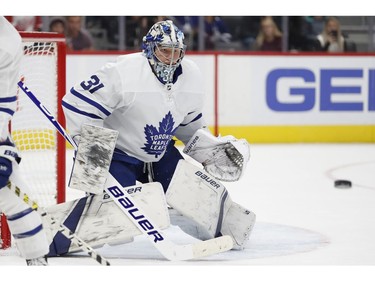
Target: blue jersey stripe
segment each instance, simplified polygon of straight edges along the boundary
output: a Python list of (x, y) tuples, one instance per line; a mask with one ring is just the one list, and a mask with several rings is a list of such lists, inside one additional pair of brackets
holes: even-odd
[(19, 219), (32, 212), (33, 210), (32, 208), (28, 208), (28, 209), (22, 211), (10, 216), (7, 216), (7, 220), (9, 221), (13, 221)]
[(28, 237), (33, 236), (42, 230), (43, 228), (42, 224), (40, 224), (40, 225), (33, 229), (29, 231), (22, 233), (17, 234), (13, 234), (13, 235), (15, 239), (19, 239)]
[(82, 111), (73, 106), (69, 104), (64, 101), (62, 101), (62, 106), (76, 113), (89, 117), (93, 119), (102, 119), (101, 117), (91, 113), (88, 113), (84, 111)]
[(16, 113), (12, 110), (7, 108), (1, 108), (0, 106), (0, 111), (3, 112), (5, 112), (12, 116), (14, 115), (12, 114)]
[(0, 103), (3, 103), (14, 102), (18, 99), (17, 98), (16, 96), (14, 96), (10, 97), (0, 98)]
[(202, 113), (199, 114), (191, 121), (185, 124), (180, 124), (180, 126), (186, 126), (193, 122), (194, 122), (198, 120), (202, 117)]
[(86, 102), (95, 107), (101, 111), (106, 115), (109, 116), (111, 113), (98, 103), (86, 97), (78, 92), (73, 88), (71, 88), (70, 92), (75, 96), (81, 99)]

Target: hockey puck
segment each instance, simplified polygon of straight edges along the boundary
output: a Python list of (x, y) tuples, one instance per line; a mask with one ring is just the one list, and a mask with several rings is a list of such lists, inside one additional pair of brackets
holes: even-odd
[(334, 185), (337, 188), (343, 188), (341, 189), (351, 188), (352, 186), (352, 185), (351, 181), (347, 180), (335, 180)]

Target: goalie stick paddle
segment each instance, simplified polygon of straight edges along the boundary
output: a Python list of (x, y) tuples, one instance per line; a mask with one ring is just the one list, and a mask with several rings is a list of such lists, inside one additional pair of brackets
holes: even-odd
[[(181, 245), (176, 244), (166, 237), (141, 208), (134, 198), (129, 196), (122, 191), (122, 187), (114, 177), (109, 173), (104, 189), (106, 192), (118, 206), (136, 226), (144, 234), (166, 259), (173, 261), (179, 261), (199, 258), (227, 251), (233, 248), (233, 241), (231, 237), (227, 235), (191, 244)], [(18, 81), (18, 85), (23, 91), (42, 112), (47, 118), (69, 143), (77, 150), (77, 146), (75, 142), (49, 111), (25, 85), (22, 81)]]
[(47, 218), (51, 225), (53, 229), (54, 229), (61, 233), (65, 236), (75, 244), (82, 250), (87, 253), (90, 257), (97, 261), (100, 265), (110, 266), (109, 261), (99, 254), (90, 246), (64, 225), (57, 222), (54, 217), (49, 214), (44, 210), (39, 207), (36, 201), (29, 199), (31, 198), (18, 187), (13, 184), (9, 181), (7, 187), (11, 190), (27, 204), (33, 209), (37, 211), (41, 216)]

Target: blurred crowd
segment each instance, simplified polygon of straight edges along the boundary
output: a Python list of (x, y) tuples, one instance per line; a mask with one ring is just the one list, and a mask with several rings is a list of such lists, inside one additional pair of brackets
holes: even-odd
[(348, 38), (348, 34), (342, 33), (340, 21), (337, 17), (314, 16), (296, 16), (288, 17), (287, 28), (285, 32), (281, 16), (202, 16), (128, 16), (124, 17), (112, 16), (22, 16), (7, 16), (6, 18), (20, 31), (46, 31), (62, 33), (66, 36), (68, 49), (77, 51), (82, 50), (140, 50), (143, 37), (154, 23), (161, 20), (170, 19), (184, 32), (188, 50), (218, 50), (241, 51), (296, 51), (357, 52), (356, 43)]

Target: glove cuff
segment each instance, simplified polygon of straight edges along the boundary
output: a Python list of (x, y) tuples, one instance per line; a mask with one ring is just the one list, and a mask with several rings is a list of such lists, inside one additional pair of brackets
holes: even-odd
[(15, 162), (19, 164), (21, 160), (21, 158), (17, 149), (15, 146), (7, 145), (0, 145), (0, 157), (3, 157), (13, 162)]

